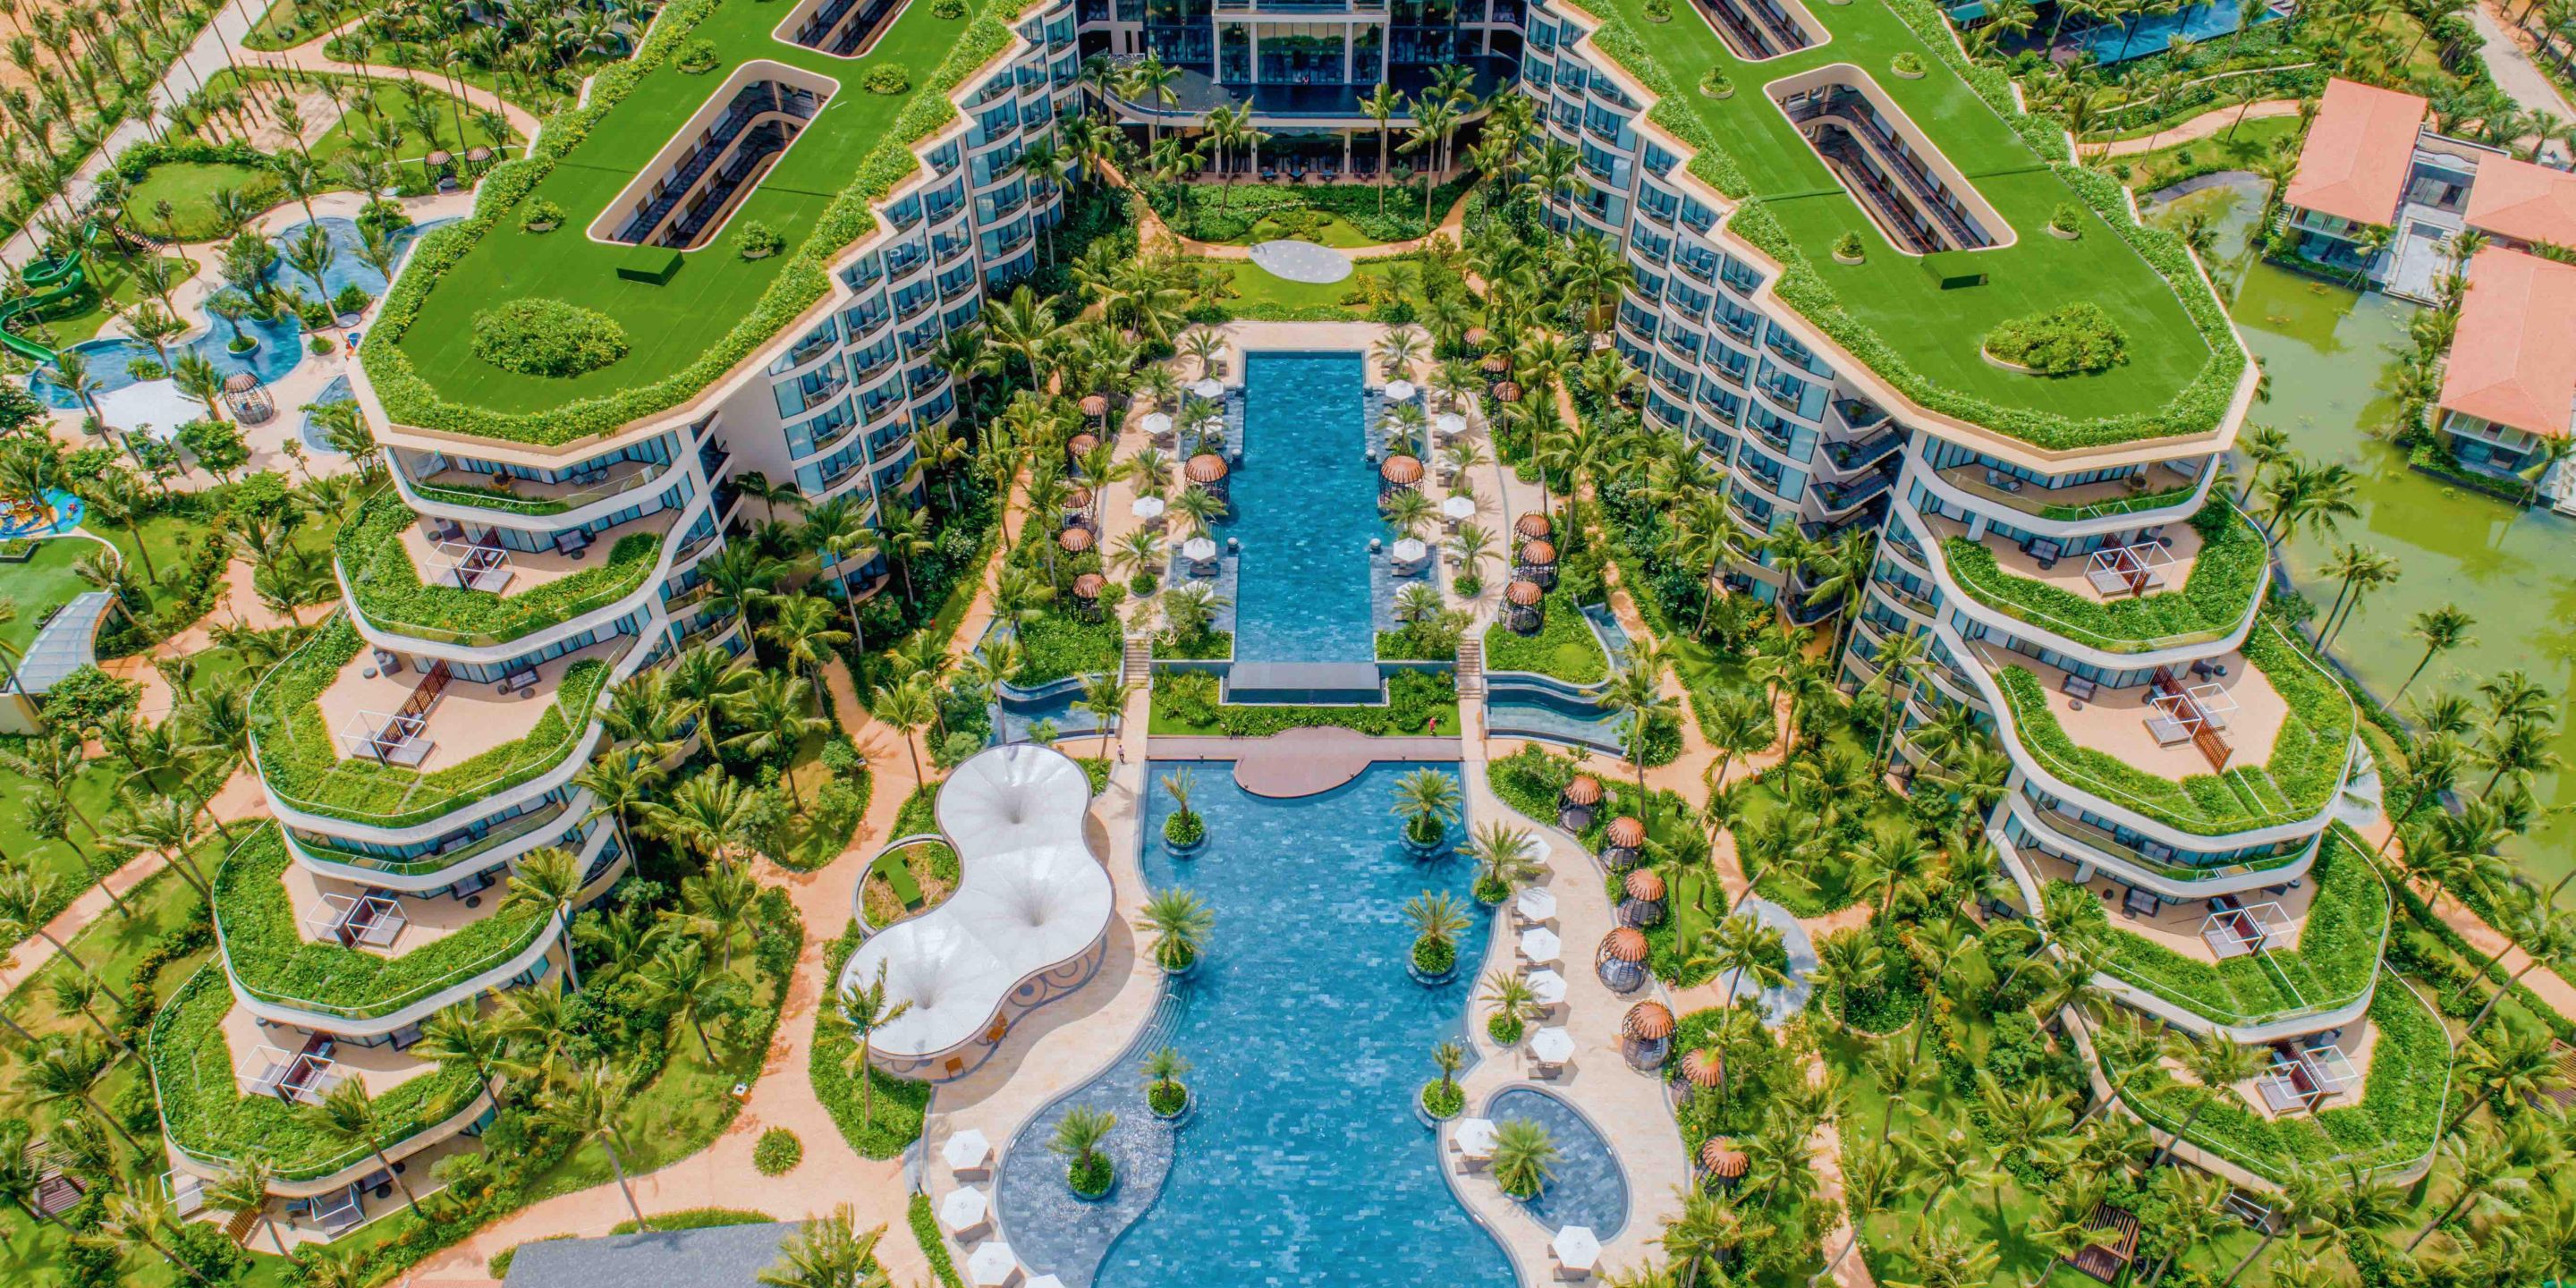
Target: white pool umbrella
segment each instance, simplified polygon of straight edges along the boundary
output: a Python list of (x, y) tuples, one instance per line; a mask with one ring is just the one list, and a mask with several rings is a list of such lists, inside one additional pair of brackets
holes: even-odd
[(1202, 379), (1190, 385), (1190, 392), (1201, 398), (1214, 399), (1223, 395), (1224, 387), (1219, 381), (1212, 379)]
[(1018, 1279), (1021, 1272), (1014, 1252), (1005, 1241), (994, 1240), (983, 1243), (970, 1255), (968, 1265), (972, 1282), (985, 1288), (1003, 1288)]
[(1462, 521), (1473, 517), (1477, 511), (1476, 501), (1471, 496), (1453, 495), (1444, 500), (1441, 511), (1449, 519)]
[(1459, 1119), (1453, 1128), (1452, 1142), (1463, 1157), (1478, 1159), (1490, 1158), (1496, 1138), (1496, 1126), (1491, 1120), (1477, 1117)]
[(1525, 979), (1534, 999), (1543, 1005), (1552, 1007), (1563, 1002), (1567, 993), (1568, 983), (1559, 972), (1551, 969), (1541, 969), (1529, 973)]
[(1131, 504), (1131, 515), (1140, 520), (1151, 521), (1163, 515), (1167, 507), (1166, 503), (1161, 497), (1148, 495), (1137, 497)]
[(1465, 417), (1455, 413), (1443, 413), (1433, 417), (1432, 422), (1434, 429), (1442, 436), (1454, 436), (1465, 432), (1467, 425)]
[(1184, 543), (1182, 550), (1184, 557), (1190, 560), (1202, 562), (1216, 557), (1217, 549), (1212, 539), (1205, 537), (1194, 537)]
[(953, 1232), (968, 1230), (983, 1224), (989, 1209), (988, 1199), (981, 1191), (970, 1187), (954, 1191), (941, 1201), (939, 1211), (942, 1223)]
[(1146, 415), (1141, 419), (1140, 426), (1149, 435), (1158, 437), (1168, 433), (1172, 430), (1174, 422), (1169, 414), (1157, 411)]
[(1387, 384), (1384, 389), (1384, 395), (1389, 401), (1402, 402), (1411, 400), (1416, 392), (1415, 386), (1408, 381), (1398, 380)]
[(1529, 1048), (1533, 1057), (1543, 1064), (1560, 1065), (1570, 1060), (1574, 1052), (1574, 1044), (1569, 1032), (1560, 1025), (1540, 1028), (1531, 1038)]
[(1561, 943), (1556, 933), (1542, 928), (1533, 928), (1522, 932), (1519, 941), (1521, 955), (1534, 964), (1541, 965), (1553, 964), (1559, 960), (1561, 953)]
[(1407, 537), (1398, 540), (1392, 547), (1392, 557), (1399, 564), (1411, 564), (1420, 562), (1427, 557), (1428, 551), (1427, 546), (1419, 539)]
[(1521, 917), (1534, 922), (1545, 921), (1555, 916), (1559, 907), (1553, 892), (1543, 887), (1533, 886), (1524, 889), (1516, 897), (1515, 906)]
[(943, 1147), (942, 1154), (944, 1160), (952, 1169), (959, 1170), (978, 1168), (988, 1162), (992, 1154), (992, 1148), (987, 1138), (980, 1130), (968, 1129), (954, 1133)]
[(1591, 1270), (1597, 1263), (1601, 1250), (1598, 1238), (1590, 1228), (1585, 1226), (1566, 1226), (1559, 1230), (1551, 1241), (1550, 1247), (1559, 1263), (1569, 1270)]
[(1057, 1275), (1050, 1274), (1035, 1277), (1026, 1281), (1024, 1288), (1064, 1288), (1063, 1282)]

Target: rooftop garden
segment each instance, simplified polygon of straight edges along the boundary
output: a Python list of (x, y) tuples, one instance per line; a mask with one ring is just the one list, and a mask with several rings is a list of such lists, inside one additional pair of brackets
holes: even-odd
[[(945, 19), (936, 5), (907, 5), (863, 59), (836, 58), (773, 38), (782, 10), (750, 0), (676, 0), (663, 9), (635, 58), (602, 68), (585, 103), (552, 117), (527, 158), (498, 167), (485, 179), (472, 218), (425, 238), (361, 350), (368, 374), (393, 420), (411, 426), (543, 445), (570, 442), (669, 408), (700, 391), (827, 292), (829, 259), (877, 227), (868, 205), (920, 168), (911, 146), (956, 117), (948, 95), (974, 70), (1008, 48), (1014, 5), (990, 0), (982, 13)], [(755, 58), (778, 62), (836, 82), (828, 126), (806, 131), (742, 202), (732, 226), (764, 225), (784, 236), (787, 253), (744, 259), (728, 235), (687, 256), (676, 276), (659, 285), (621, 278), (638, 248), (586, 238), (582, 232), (723, 84), (729, 70)], [(475, 316), (519, 300), (542, 300), (602, 314), (623, 330), (631, 347), (619, 361), (571, 375), (526, 374), (496, 366), (475, 354)], [(541, 232), (522, 227), (521, 208), (546, 201), (567, 217)], [(910, 93), (872, 93), (862, 82), (887, 68), (900, 71)]]
[(1498, 624), (1484, 633), (1485, 666), (1488, 673), (1505, 672), (1535, 673), (1578, 685), (1596, 684), (1609, 676), (1609, 660), (1600, 641), (1571, 595), (1560, 587), (1544, 596), (1541, 630), (1526, 636)]
[(2089, 893), (2061, 880), (2050, 885), (2077, 893), (2066, 905), (2087, 909), (2077, 934), (2101, 950), (2103, 970), (2210, 1020), (2243, 1026), (2329, 1009), (2355, 999), (2371, 985), (2389, 921), (2389, 897), (2380, 877), (2341, 829), (2328, 832), (2307, 878), (2316, 887), (2296, 948), (2235, 957), (2215, 963), (2186, 956), (2140, 934), (2123, 932)]
[[(1584, 0), (1584, 10), (1604, 19), (1591, 43), (1658, 96), (1647, 117), (1695, 150), (1687, 168), (1712, 188), (1746, 203), (1729, 220), (1730, 229), (1785, 265), (1776, 289), (1781, 299), (1922, 406), (2046, 448), (2058, 449), (2209, 431), (2222, 420), (2246, 361), (2222, 309), (2175, 235), (2134, 222), (2117, 182), (2074, 165), (2059, 121), (2020, 112), (2002, 70), (1969, 64), (1929, 0), (1808, 6), (1832, 40), (1755, 65), (1738, 60), (1704, 20), (1650, 21), (1650, 0)], [(1930, 137), (2010, 227), (1990, 231), (2010, 245), (1927, 258), (1895, 253), (1781, 110), (1757, 87), (1825, 65), (1888, 66), (1902, 53), (1927, 64), (1921, 79), (1876, 75), (1876, 87)], [(2096, 373), (2046, 377), (1999, 369), (1979, 355), (1979, 339), (2003, 323), (2061, 306), (2071, 299), (2099, 304), (2126, 331), (2126, 362)], [(1714, 69), (1745, 89), (1722, 99), (1694, 90), (1702, 69)], [(1833, 245), (1855, 231), (1872, 251), (1856, 264), (1834, 262)], [(2045, 228), (2059, 207), (2079, 203), (2071, 239)], [(1934, 270), (1982, 276), (1982, 283), (1945, 289)]]
[(2176, 781), (2141, 769), (2110, 755), (2076, 745), (2050, 709), (2037, 675), (2019, 666), (2004, 666), (1995, 677), (2018, 729), (2020, 746), (2058, 778), (2144, 815), (2198, 836), (2220, 836), (2309, 819), (2324, 810), (2341, 783), (2356, 715), (2349, 695), (2273, 627), (2265, 623), (2249, 634), (2241, 652), (2283, 698), (2288, 709), (2268, 762), (2238, 763), (2219, 774), (2193, 774)]
[(2005, 570), (1985, 543), (1952, 536), (1942, 546), (1951, 579), (1968, 595), (1987, 607), (2079, 643), (2111, 652), (2136, 652), (2225, 638), (2242, 622), (2263, 585), (2268, 567), (2268, 550), (2261, 536), (2230, 504), (2207, 505), (2190, 520), (2204, 542), (2184, 585), (2178, 589), (2105, 602)]
[(304, 938), (282, 880), (290, 858), (275, 825), (262, 825), (231, 854), (214, 877), (212, 907), (232, 980), (251, 995), (280, 1005), (353, 1018), (382, 1015), (416, 1003), (472, 975), (500, 964), (535, 942), (553, 920), (546, 909), (497, 907), (488, 915), (393, 958)]
[(378, 627), (427, 639), (480, 646), (508, 642), (623, 599), (640, 588), (658, 565), (663, 538), (655, 533), (631, 533), (616, 540), (598, 564), (514, 594), (497, 595), (444, 584), (423, 584), (402, 539), (417, 517), (390, 488), (372, 497), (335, 540), (342, 573), (350, 585), (358, 611)]
[[(2315, 1165), (2353, 1166), (2365, 1171), (2403, 1166), (2433, 1150), (2446, 1112), (2451, 1051), (2442, 1022), (2411, 989), (2393, 979), (2376, 991), (2367, 1018), (2378, 1033), (2360, 1104), (2267, 1120), (2233, 1090), (2217, 1096), (2191, 1120), (2203, 1090), (2162, 1067), (2140, 1071), (2124, 1093), (2124, 1101), (2151, 1125), (2170, 1132), (2190, 1121), (2189, 1141), (2276, 1182)], [(2116, 1083), (2122, 1074), (2106, 1065), (2106, 1071)]]
[[(368, 1147), (325, 1139), (295, 1108), (271, 1095), (243, 1096), (238, 1089), (221, 1021), (235, 1002), (219, 970), (209, 966), (192, 975), (160, 1012), (151, 1031), (148, 1054), (169, 1141), (190, 1155), (212, 1161), (236, 1161), (255, 1155), (266, 1159), (278, 1181), (315, 1180), (361, 1161), (370, 1153)], [(479, 1094), (471, 1066), (457, 1063), (412, 1078), (372, 1100), (389, 1146), (462, 1112)]]
[(301, 810), (383, 827), (406, 826), (435, 818), (468, 799), (491, 794), (532, 778), (560, 762), (580, 740), (611, 670), (607, 662), (589, 658), (569, 666), (557, 687), (556, 701), (525, 737), (428, 773), (382, 763), (370, 757), (343, 758), (317, 704), (321, 694), (365, 644), (345, 615), (336, 617), (269, 674), (253, 695), (254, 748), (262, 778), (270, 789)]

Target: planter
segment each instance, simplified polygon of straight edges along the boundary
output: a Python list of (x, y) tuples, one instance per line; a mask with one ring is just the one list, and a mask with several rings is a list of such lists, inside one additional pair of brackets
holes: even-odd
[(260, 348), (260, 340), (244, 332), (228, 342), (226, 348), (229, 353), (237, 355), (254, 352)]
[(1109, 1200), (1116, 1195), (1123, 1178), (1115, 1171), (1114, 1165), (1108, 1185), (1097, 1194), (1086, 1194), (1075, 1188), (1067, 1177), (1067, 1191), (1075, 1200), (1086, 1203), (1101, 1203)]
[(523, 226), (523, 231), (533, 234), (541, 234), (550, 232), (560, 226), (560, 221), (549, 220), (531, 222)]
[(1910, 71), (1899, 65), (1891, 64), (1890, 69), (1891, 74), (1901, 79), (1910, 80), (1920, 80), (1926, 75), (1926, 69), (1918, 67)]
[(745, 251), (740, 254), (740, 258), (745, 261), (759, 261), (773, 256), (776, 252), (768, 250), (758, 250), (756, 251)]
[(362, 320), (362, 314), (355, 312), (336, 314), (335, 319), (337, 326), (344, 330), (356, 328)]
[(1204, 953), (1193, 955), (1186, 964), (1178, 968), (1162, 967), (1164, 975), (1168, 981), (1175, 981), (1185, 978), (1194, 972), (1204, 960)]
[[(1722, 101), (1732, 98), (1736, 92), (1734, 86), (1730, 85), (1721, 89), (1713, 91), (1703, 87), (1698, 91), (1705, 97)], [(1838, 3), (1847, 3), (1849, 0), (1834, 0)]]
[(2081, 230), (2074, 230), (2062, 229), (2052, 223), (2046, 226), (2048, 233), (2058, 239), (2072, 241), (2078, 239)]
[(1848, 266), (1855, 266), (1865, 262), (1865, 255), (1853, 255), (1847, 256), (1838, 251), (1832, 252), (1832, 257), (1836, 263)]
[(1454, 955), (1447, 967), (1437, 972), (1425, 971), (1415, 963), (1412, 955), (1408, 953), (1406, 964), (1407, 974), (1416, 982), (1426, 987), (1439, 987), (1454, 981), (1458, 976), (1459, 964)]
[(1151, 1104), (1150, 1089), (1148, 1095), (1148, 1108), (1151, 1115), (1158, 1120), (1177, 1124), (1190, 1116), (1195, 1107), (1195, 1093), (1183, 1083), (1182, 1087), (1183, 1097), (1181, 1105), (1171, 1112), (1166, 1113)]
[(1453, 1121), (1464, 1113), (1464, 1097), (1462, 1088), (1461, 1103), (1457, 1110), (1447, 1114), (1435, 1114), (1425, 1103), (1424, 1093), (1431, 1084), (1424, 1084), (1411, 1099), (1415, 1117), (1428, 1128), (1436, 1130), (1441, 1123)]
[(1980, 356), (1988, 364), (1999, 369), (2023, 375), (2036, 377), (2041, 374), (2035, 369), (2000, 358), (1981, 345)]
[(1177, 859), (1193, 858), (1204, 852), (1210, 840), (1204, 831), (1199, 838), (1186, 845), (1176, 844), (1167, 835), (1162, 842), (1162, 846), (1167, 856)]

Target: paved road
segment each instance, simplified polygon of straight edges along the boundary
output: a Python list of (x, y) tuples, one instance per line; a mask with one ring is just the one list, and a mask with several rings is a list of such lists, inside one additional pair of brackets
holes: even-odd
[[(2521, 30), (2512, 26), (2497, 5), (2491, 2), (2474, 5), (2470, 15), (2484, 42), (2481, 55), (2498, 86), (2522, 108), (2547, 113), (2562, 122), (2576, 121), (2576, 108), (2531, 58), (2521, 42)], [(2562, 158), (2568, 155), (2563, 144), (2553, 141), (2544, 145), (2543, 156)]]

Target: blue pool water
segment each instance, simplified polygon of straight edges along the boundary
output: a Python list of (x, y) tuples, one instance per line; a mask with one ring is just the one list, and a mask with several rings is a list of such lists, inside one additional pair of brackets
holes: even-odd
[[(1388, 804), (1406, 765), (1375, 764), (1350, 784), (1317, 797), (1269, 801), (1240, 791), (1225, 763), (1194, 764), (1193, 804), (1206, 816), (1212, 841), (1199, 857), (1175, 861), (1149, 842), (1142, 863), (1149, 887), (1187, 886), (1207, 903), (1215, 918), (1209, 958), (1177, 984), (1141, 1047), (1175, 1045), (1193, 1064), (1194, 1115), (1176, 1134), (1140, 1119), (1133, 1054), (1041, 1117), (1009, 1146), (997, 1191), (1003, 1231), (1034, 1273), (1056, 1273), (1072, 1288), (1224, 1288), (1330, 1282), (1338, 1288), (1433, 1288), (1510, 1285), (1514, 1274), (1499, 1244), (1458, 1205), (1441, 1174), (1436, 1141), (1411, 1108), (1435, 1042), (1459, 1039), (1488, 925), (1480, 916), (1462, 940), (1459, 978), (1436, 989), (1416, 984), (1405, 971), (1411, 936), (1400, 905), (1428, 888), (1466, 897), (1473, 870), (1454, 854), (1418, 862), (1401, 848)], [(1070, 1103), (1099, 1103), (1122, 1116), (1111, 1147), (1135, 1152), (1111, 1204), (1072, 1203), (1042, 1140)], [(1173, 804), (1160, 779), (1176, 765), (1154, 764), (1144, 835), (1157, 839)], [(1168, 1148), (1168, 1177), (1153, 1154)]]
[(1587, 1226), (1605, 1242), (1624, 1228), (1629, 1208), (1629, 1186), (1623, 1169), (1606, 1140), (1581, 1113), (1548, 1091), (1513, 1086), (1493, 1095), (1482, 1114), (1498, 1123), (1515, 1118), (1535, 1121), (1548, 1130), (1560, 1152), (1552, 1177), (1537, 1196), (1518, 1205), (1528, 1216), (1549, 1232), (1571, 1225)]
[[(301, 413), (299, 436), (307, 448), (320, 455), (343, 455), (339, 448), (332, 445), (324, 430), (311, 413)], [(354, 401), (354, 394), (348, 377), (344, 374), (333, 378), (313, 399), (314, 404), (328, 404)]]
[(1616, 754), (1624, 754), (1625, 715), (1603, 709), (1587, 700), (1534, 687), (1516, 687), (1497, 680), (1490, 689), (1486, 706), (1488, 728), (1496, 734), (1517, 734), (1588, 747)]
[[(2098, 63), (2106, 64), (2137, 59), (2164, 52), (2177, 37), (2201, 42), (2238, 31), (2241, 21), (2241, 6), (2231, 0), (2207, 0), (2185, 6), (2174, 13), (2139, 17), (2124, 30), (2120, 23), (2107, 23), (2084, 32), (2078, 41), (2093, 53)], [(2254, 18), (2256, 24), (2280, 19), (2283, 14), (2268, 7)]]
[(1353, 352), (1253, 352), (1246, 357), (1243, 461), (1231, 483), (1235, 517), (1219, 527), (1243, 546), (1236, 605), (1235, 656), (1238, 661), (1365, 662), (1375, 659), (1368, 541), (1384, 533), (1376, 508), (1376, 467), (1366, 459), (1363, 355)]
[[(242, 318), (241, 331), (261, 341), (257, 349), (239, 356), (228, 351), (233, 327), (220, 319), (210, 319), (211, 327), (171, 346), (173, 360), (188, 351), (206, 358), (222, 375), (249, 370), (264, 383), (274, 383), (293, 371), (306, 356), (300, 323), (290, 316), (272, 320)], [(354, 220), (328, 216), (318, 221), (335, 248), (333, 264), (322, 273), (329, 294), (353, 283), (380, 297), (387, 279), (357, 255), (359, 236)], [(84, 356), (99, 393), (111, 392), (137, 383), (129, 368), (136, 359), (159, 360), (152, 346), (130, 338), (89, 340), (70, 347)], [(31, 390), (42, 402), (61, 411), (79, 407), (77, 397), (50, 378), (50, 368), (43, 368), (30, 381)], [(314, 282), (280, 260), (270, 278), (307, 296), (313, 293)], [(405, 256), (421, 234), (454, 220), (441, 220), (413, 226), (393, 234), (399, 254)], [(282, 257), (285, 246), (302, 236), (306, 224), (299, 222), (273, 237)]]

